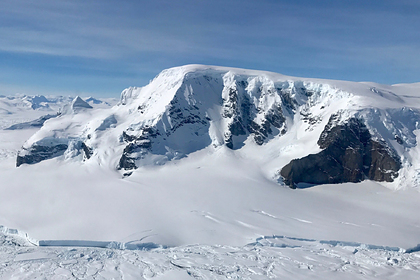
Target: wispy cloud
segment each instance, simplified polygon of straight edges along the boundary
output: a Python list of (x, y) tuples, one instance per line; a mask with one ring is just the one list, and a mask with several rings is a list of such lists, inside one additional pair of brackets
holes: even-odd
[[(128, 52), (158, 51), (179, 50), (183, 49), (186, 43), (163, 32), (158, 32), (146, 26), (131, 26), (121, 23), (110, 27), (108, 21), (118, 21), (119, 16), (108, 15), (96, 10), (96, 6), (90, 3), (76, 1), (71, 5), (64, 1), (24, 1), (20, 0), (1, 8), (2, 13), (7, 14), (0, 28), (0, 35), (3, 39), (0, 45), (0, 50), (14, 52), (38, 53), (42, 54), (64, 56), (75, 56), (104, 59), (119, 58)], [(62, 2), (66, 4), (56, 5)]]
[[(301, 0), (291, 1), (254, 0), (208, 1), (186, 0), (182, 1), (164, 0), (147, 1), (111, 0), (96, 1), (92, 0), (37, 0), (2, 0), (0, 4), (0, 55), (10, 53), (16, 63), (0, 62), (1, 70), (14, 69), (23, 63), (17, 60), (31, 58), (30, 63), (45, 73), (45, 80), (58, 69), (68, 69), (69, 79), (77, 72), (90, 77), (95, 81), (110, 80), (112, 73), (120, 73), (132, 78), (130, 84), (146, 81), (163, 68), (189, 63), (203, 63), (271, 70), (296, 75), (306, 75), (333, 78), (361, 80), (370, 78), (380, 82), (394, 83), (389, 74), (398, 69), (400, 82), (408, 82), (419, 76), (420, 69), (413, 64), (418, 62), (416, 52), (420, 47), (420, 39), (418, 34), (420, 3), (414, 0), (352, 1)], [(371, 70), (381, 66), (373, 76)]]

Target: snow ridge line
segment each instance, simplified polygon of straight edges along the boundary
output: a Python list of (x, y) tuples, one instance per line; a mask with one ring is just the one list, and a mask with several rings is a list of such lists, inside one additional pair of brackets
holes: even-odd
[[(303, 244), (299, 244), (299, 242), (306, 242), (315, 243), (326, 245), (330, 245), (334, 247), (338, 246), (343, 247), (358, 247), (371, 250), (380, 250), (397, 252), (404, 253), (411, 253), (420, 251), (420, 243), (416, 246), (411, 248), (405, 249), (398, 247), (385, 246), (379, 245), (367, 244), (356, 242), (343, 241), (329, 240), (320, 240), (300, 238), (277, 235), (271, 236), (265, 236), (257, 238), (255, 243), (247, 244), (253, 246), (266, 246), (271, 247), (290, 248), (294, 248), (303, 247)], [(286, 243), (275, 243), (271, 241), (275, 241), (284, 240)]]
[(159, 248), (164, 249), (168, 248), (168, 246), (162, 245), (157, 244), (152, 242), (145, 243), (131, 244), (129, 241), (128, 243), (112, 241), (99, 241), (77, 240), (39, 240), (39, 247), (87, 247), (106, 248), (110, 249), (131, 250), (137, 250), (148, 251)]
[(143, 250), (148, 251), (159, 248), (164, 249), (168, 248), (168, 246), (158, 244), (151, 242), (134, 244), (131, 242), (123, 243), (125, 242), (107, 241), (100, 241), (78, 240), (37, 240), (32, 238), (25, 232), (15, 229), (9, 228), (5, 226), (0, 225), (0, 233), (9, 236), (19, 237), (23, 239), (33, 246), (42, 247), (85, 247), (106, 248), (110, 249), (131, 250)]
[[(149, 251), (155, 249), (166, 249), (170, 246), (161, 245), (151, 242), (134, 244), (130, 242), (102, 241), (76, 240), (37, 240), (29, 237), (27, 233), (16, 229), (12, 229), (5, 226), (0, 225), (0, 233), (11, 236), (17, 236), (25, 240), (33, 246), (42, 247), (74, 247), (97, 248), (102, 248), (126, 250), (134, 250)], [(405, 249), (398, 247), (385, 246), (346, 241), (326, 240), (320, 240), (292, 237), (280, 235), (273, 235), (271, 236), (264, 236), (257, 238), (255, 242), (247, 244), (247, 246), (277, 247), (282, 248), (297, 248), (304, 247), (304, 245), (298, 242), (306, 242), (315, 243), (326, 245), (345, 247), (357, 247), (370, 250), (380, 250), (411, 254), (409, 253), (420, 252), (420, 243), (415, 246)], [(276, 241), (283, 240), (287, 243), (274, 243), (273, 240)]]
[(0, 233), (7, 235), (17, 236), (23, 239), (32, 245), (37, 246), (39, 246), (39, 242), (37, 240), (30, 237), (29, 237), (27, 233), (16, 229), (12, 229), (5, 226), (0, 225)]

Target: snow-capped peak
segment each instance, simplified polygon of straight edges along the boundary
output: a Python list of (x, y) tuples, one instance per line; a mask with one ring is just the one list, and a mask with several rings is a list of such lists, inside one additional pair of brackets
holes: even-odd
[[(33, 139), (31, 146), (43, 139), (40, 135), (61, 139), (77, 139), (79, 149), (89, 151), (89, 160), (105, 162), (127, 174), (144, 165), (160, 165), (186, 156), (202, 149), (214, 150), (224, 146), (257, 162), (268, 176), (272, 177), (281, 174), (283, 179), (291, 184), (301, 183), (286, 177), (291, 175), (281, 168), (295, 159), (318, 153), (340, 139), (344, 142), (349, 141), (354, 145), (364, 145), (357, 157), (369, 164), (373, 159), (375, 166), (350, 177), (330, 175), (325, 178), (336, 178), (332, 182), (359, 181), (367, 177), (376, 180), (398, 183), (398, 175), (417, 176), (405, 167), (418, 164), (410, 154), (417, 145), (416, 137), (412, 131), (418, 129), (420, 114), (417, 108), (407, 108), (407, 97), (393, 93), (389, 87), (375, 84), (290, 77), (270, 72), (203, 65), (188, 65), (164, 70), (145, 87), (132, 87), (123, 91), (118, 105), (107, 111), (84, 110), (92, 107), (79, 97), (74, 99), (68, 116), (61, 116), (60, 121), (51, 121)], [(376, 146), (389, 156), (382, 158), (369, 155), (367, 144)], [(351, 138), (351, 130), (365, 131), (365, 127), (369, 133), (361, 141)], [(325, 143), (322, 139), (333, 139), (328, 134), (339, 128), (350, 131)], [(310, 183), (331, 182), (323, 179), (305, 182)], [(320, 165), (315, 167), (325, 173), (331, 172)], [(349, 154), (337, 154), (349, 161)], [(63, 120), (73, 125), (63, 128)], [(31, 160), (20, 159), (20, 163), (31, 163)], [(412, 119), (403, 126), (400, 120)], [(56, 152), (51, 157), (61, 154)]]

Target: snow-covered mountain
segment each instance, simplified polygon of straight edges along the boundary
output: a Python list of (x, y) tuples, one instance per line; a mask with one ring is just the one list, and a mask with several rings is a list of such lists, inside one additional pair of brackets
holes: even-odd
[(383, 182), (389, 187), (418, 186), (420, 163), (417, 156), (418, 150), (416, 132), (419, 128), (420, 114), (417, 98), (417, 87), (393, 86), (364, 83), (296, 78), (268, 72), (198, 65), (188, 65), (162, 71), (150, 84), (142, 88), (128, 88), (122, 92), (120, 102), (111, 109), (93, 110), (85, 101), (77, 100), (58, 117), (47, 121), (41, 129), (26, 142), (17, 157), (17, 167), (24, 163), (34, 164), (43, 160), (56, 157), (63, 159), (95, 162), (121, 171), (124, 175), (129, 175), (140, 166), (160, 165), (178, 160), (204, 148), (210, 153), (218, 149), (224, 148), (255, 161), (267, 177), (288, 185), (293, 188), (305, 184), (321, 184), (351, 182), (359, 182), (367, 179)]
[[(420, 102), (420, 85), (385, 85), (289, 77), (274, 73), (199, 65), (191, 65), (164, 70), (146, 87), (125, 89), (115, 107), (109, 100), (86, 98), (68, 98), (65, 102), (47, 103), (34, 109), (24, 96), (0, 97), (0, 259), (4, 265), (0, 266), (0, 279), (70, 278), (109, 279), (265, 279), (269, 278), (318, 279), (417, 279), (420, 266), (419, 240), (420, 214), (418, 126)], [(282, 186), (299, 187), (296, 191)]]

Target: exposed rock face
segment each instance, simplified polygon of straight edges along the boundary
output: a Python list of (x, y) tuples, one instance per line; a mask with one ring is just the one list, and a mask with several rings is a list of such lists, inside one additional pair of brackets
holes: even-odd
[(246, 123), (250, 117), (247, 99), (241, 100), (238, 89), (236, 83), (230, 87), (227, 88), (223, 91), (227, 91), (227, 95), (223, 100), (223, 110), (222, 117), (226, 119), (228, 124), (228, 128), (224, 135), (224, 140), (227, 147), (234, 150), (233, 136), (238, 136), (246, 134)]
[(62, 155), (67, 149), (69, 145), (63, 144), (59, 144), (52, 146), (47, 146), (35, 145), (31, 146), (29, 150), (24, 150), (18, 153), (17, 157), (16, 166), (18, 167), (23, 164), (34, 164), (42, 161), (48, 159), (56, 157)]
[(84, 142), (81, 142), (81, 148), (83, 151), (84, 155), (86, 159), (91, 159), (89, 158), (93, 155), (93, 151), (92, 148), (88, 147)]
[[(282, 109), (280, 104), (274, 104), (273, 107), (268, 110), (264, 116), (263, 120), (260, 125), (254, 121), (250, 121), (248, 127), (248, 131), (254, 134), (254, 140), (258, 145), (262, 145), (267, 138), (273, 133), (272, 126), (280, 130), (284, 125), (286, 120), (283, 114)], [(283, 128), (280, 133), (283, 134), (287, 131)]]
[(140, 152), (141, 151), (141, 147), (133, 143), (129, 143), (124, 149), (123, 153), (119, 161), (119, 163), (117, 167), (118, 170), (124, 169), (125, 170), (129, 170), (136, 169), (137, 167), (135, 163), (136, 159), (132, 154), (136, 152)]
[[(223, 129), (220, 134), (223, 138), (212, 143), (216, 146), (222, 144), (231, 149), (239, 149), (244, 145), (244, 141), (251, 135), (257, 145), (263, 145), (271, 135), (285, 134), (286, 130), (286, 119), (283, 113), (283, 105), (289, 111), (289, 104), (284, 105), (281, 96), (285, 94), (285, 101), (289, 95), (284, 93), (282, 88), (276, 88), (269, 83), (265, 84), (255, 77), (252, 85), (248, 84), (249, 77), (236, 76), (228, 73), (220, 77), (215, 76), (211, 77), (206, 75), (190, 77), (184, 77), (183, 82), (165, 109), (160, 118), (151, 124), (136, 124), (124, 131), (121, 138), (126, 145), (116, 169), (132, 170), (137, 168), (136, 161), (144, 159), (147, 154), (162, 155), (170, 160), (209, 146), (214, 140), (210, 136), (210, 130), (211, 122), (217, 122), (217, 126)], [(213, 119), (208, 113), (209, 109), (213, 110), (215, 106), (221, 106), (221, 114)], [(146, 103), (137, 107), (140, 116), (145, 113), (150, 104)], [(206, 96), (197, 99), (197, 92), (204, 92), (217, 94), (210, 99)], [(136, 94), (129, 92), (130, 96)], [(211, 99), (213, 103), (208, 103)]]
[(145, 154), (151, 149), (151, 139), (156, 138), (160, 133), (153, 128), (147, 126), (142, 129), (138, 135), (131, 135), (124, 131), (122, 135), (122, 138), (124, 142), (128, 143), (124, 149), (117, 168), (119, 170), (123, 169), (128, 170), (136, 169), (137, 167), (135, 161), (140, 158)]
[[(224, 89), (223, 108), (223, 112), (222, 116), (228, 121), (228, 128), (224, 135), (224, 139), (226, 146), (232, 149), (240, 148), (244, 143), (234, 146), (234, 137), (247, 135), (251, 134), (256, 144), (261, 145), (265, 142), (270, 135), (279, 134), (273, 128), (281, 130), (281, 134), (286, 133), (285, 123), (286, 119), (283, 113), (282, 106), (288, 108), (289, 104), (284, 103), (282, 96), (285, 95), (281, 88), (276, 88), (257, 84), (250, 85), (247, 81), (239, 80)], [(253, 92), (254, 96), (249, 92)]]
[(147, 132), (150, 136), (154, 137), (161, 134), (164, 134), (168, 137), (173, 134), (179, 129), (187, 125), (192, 125), (198, 128), (205, 127), (208, 129), (209, 124), (208, 120), (203, 114), (197, 106), (191, 104), (187, 106), (182, 106), (181, 101), (180, 102), (176, 96), (170, 103), (167, 116), (171, 123), (171, 126), (163, 133), (159, 133), (159, 131), (154, 131), (150, 128), (148, 128)]
[(350, 118), (345, 124), (339, 125), (335, 125), (338, 115), (333, 115), (326, 126), (319, 139), (318, 144), (323, 150), (317, 154), (312, 154), (300, 159), (294, 159), (290, 163), (283, 167), (280, 173), (286, 184), (295, 189), (297, 183), (322, 184), (329, 184), (349, 182), (360, 182), (366, 179), (391, 182), (398, 176), (398, 172), (401, 167), (400, 160), (393, 151), (383, 143), (373, 140), (367, 128), (360, 119)]
[(42, 161), (63, 155), (65, 155), (65, 158), (72, 158), (78, 156), (82, 154), (84, 160), (90, 158), (93, 154), (92, 148), (88, 147), (83, 141), (77, 140), (68, 141), (62, 140), (61, 142), (45, 144), (45, 146), (42, 142), (33, 145), (29, 148), (26, 149), (24, 148), (18, 153), (16, 162), (16, 166), (18, 167), (23, 164), (35, 164)]

